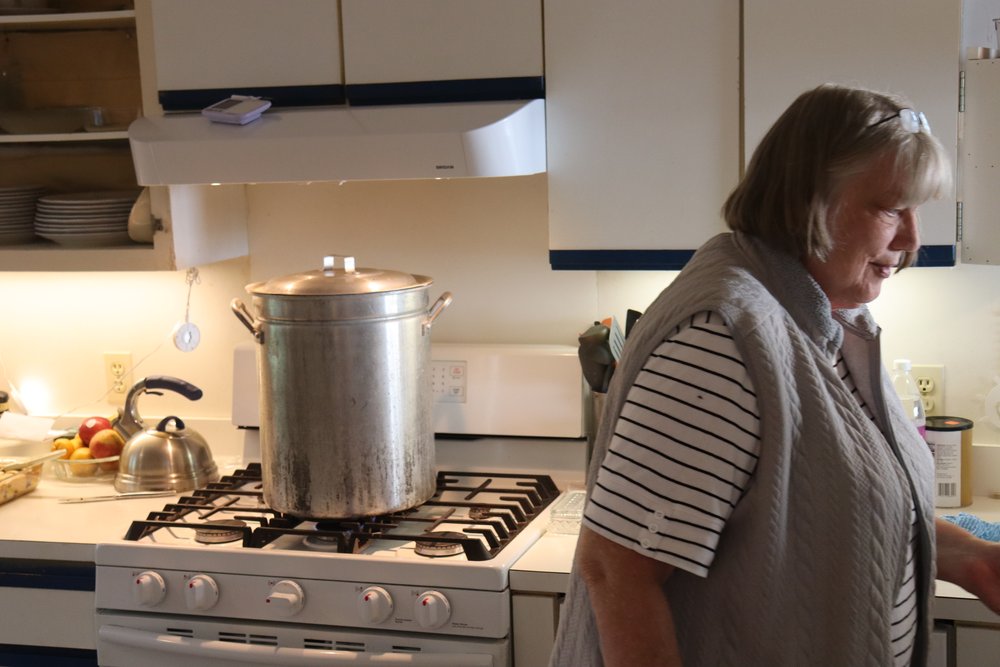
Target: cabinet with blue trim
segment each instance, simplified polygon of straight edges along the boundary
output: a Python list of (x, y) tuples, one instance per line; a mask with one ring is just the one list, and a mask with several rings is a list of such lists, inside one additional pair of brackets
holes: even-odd
[(537, 98), (544, 96), (541, 0), (284, 0), (144, 0), (151, 3), (156, 85), (160, 104), (165, 111), (198, 110), (233, 93), (258, 95), (271, 99), (275, 106), (439, 102)]
[[(557, 269), (679, 269), (701, 243), (724, 228), (719, 211), (762, 134), (798, 93), (829, 80), (903, 93), (930, 118), (935, 133), (957, 158), (958, 75), (962, 3), (933, 0), (906, 0), (827, 2), (823, 0), (714, 0), (696, 3), (644, 1), (625, 12), (596, 0), (545, 0), (550, 262)], [(954, 265), (956, 243), (956, 201), (954, 196), (921, 207), (922, 265)]]
[(718, 211), (727, 193), (738, 181), (740, 161), (740, 6), (730, 0), (703, 0), (697, 3), (651, 0), (632, 3), (626, 12), (614, 4), (596, 0), (546, 0), (545, 7), (550, 263), (558, 269), (679, 269), (702, 242), (724, 228)]
[(160, 105), (167, 111), (200, 109), (235, 92), (272, 98), (277, 105), (342, 104), (343, 95), (338, 2), (322, 0), (143, 0), (149, 3), (155, 76), (156, 88)]
[[(846, 0), (834, 3), (817, 0), (746, 0), (744, 7), (744, 68), (745, 143), (747, 157), (771, 124), (800, 92), (824, 82), (856, 85), (905, 95), (929, 119), (932, 130), (948, 151), (954, 166), (958, 156), (959, 63), (962, 32), (962, 3), (933, 0), (883, 0), (873, 3), (862, 0)], [(953, 194), (920, 207), (922, 251), (918, 262), (922, 265), (955, 265), (957, 205)]]
[(538, 0), (341, 0), (343, 20), (343, 45), (347, 96), (352, 104), (468, 101), (539, 98), (544, 96), (544, 68), (542, 38), (542, 3)]

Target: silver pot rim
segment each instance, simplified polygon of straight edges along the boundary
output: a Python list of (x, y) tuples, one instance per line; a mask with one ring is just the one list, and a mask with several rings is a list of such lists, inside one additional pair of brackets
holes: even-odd
[(427, 287), (433, 282), (430, 277), (398, 271), (373, 268), (355, 268), (353, 257), (342, 257), (342, 267), (336, 268), (337, 256), (329, 255), (324, 257), (324, 264), (323, 268), (247, 284), (245, 290), (252, 295), (275, 296), (325, 296), (379, 294)]

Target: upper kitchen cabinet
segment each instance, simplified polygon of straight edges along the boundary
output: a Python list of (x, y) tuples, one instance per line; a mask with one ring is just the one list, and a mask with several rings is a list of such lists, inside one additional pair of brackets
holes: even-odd
[(724, 229), (719, 210), (727, 194), (738, 180), (740, 164), (740, 3), (725, 0), (679, 1), (645, 0), (624, 6), (599, 0), (545, 0), (545, 38), (550, 261), (555, 269), (679, 269), (702, 242)]
[(1000, 107), (1000, 59), (968, 60), (965, 66), (965, 101), (961, 161), (963, 213), (962, 262), (979, 264), (1000, 264), (1000, 225), (998, 221), (1000, 209), (1000, 163), (997, 158), (1000, 154), (1000, 133), (997, 129), (997, 111)]
[[(744, 0), (744, 97), (746, 158), (775, 119), (802, 92), (825, 82), (855, 85), (901, 94), (928, 117), (932, 129), (955, 161), (957, 157), (959, 68), (963, 8), (958, 0), (838, 0)], [(953, 265), (955, 261), (956, 229), (956, 196), (921, 206), (921, 265)]]
[(342, 0), (344, 66), (348, 100), (352, 104), (380, 104), (525, 99), (544, 97), (544, 74), (541, 0)]
[(146, 0), (151, 2), (152, 36), (158, 97), (164, 110), (199, 110), (234, 93), (267, 97), (277, 106), (296, 106), (343, 103), (342, 73), (338, 3), (330, 0)]
[[(144, 13), (127, 0), (54, 0), (31, 3), (32, 9), (0, 7), (0, 187), (30, 188), (6, 192), (4, 201), (5, 233), (0, 236), (0, 271), (157, 270), (181, 268), (247, 254), (245, 221), (234, 219), (219, 202), (237, 211), (243, 190), (152, 192), (150, 206), (137, 207), (136, 228), (145, 227), (141, 242), (126, 242), (120, 190), (138, 194), (139, 190), (126, 127), (143, 112), (145, 62), (149, 62), (138, 15)], [(22, 211), (21, 198), (37, 191), (66, 195), (58, 212)], [(200, 215), (176, 220), (171, 210), (199, 210)], [(33, 232), (42, 233), (41, 220), (46, 217), (46, 237), (27, 238)], [(103, 212), (112, 219), (98, 219)]]
[[(54, 0), (0, 8), (0, 187), (36, 187), (46, 194), (72, 194), (96, 191), (138, 190), (125, 130), (129, 122), (141, 114), (140, 76), (134, 13), (131, 4), (117, 0)], [(55, 270), (96, 259), (94, 268), (109, 268), (123, 255), (147, 263), (153, 247), (136, 245), (109, 250), (98, 247), (77, 248), (100, 243), (100, 234), (78, 234), (66, 227), (59, 244), (32, 235), (33, 211), (14, 212), (9, 196), (5, 201), (4, 230), (28, 227), (22, 235), (8, 231), (0, 237), (0, 271), (33, 268)]]

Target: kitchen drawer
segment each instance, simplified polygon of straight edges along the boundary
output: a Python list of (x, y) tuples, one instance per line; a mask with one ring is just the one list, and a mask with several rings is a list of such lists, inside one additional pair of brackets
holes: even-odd
[(96, 650), (95, 631), (95, 597), (93, 589), (89, 591), (2, 587), (0, 591), (4, 610), (3, 621), (0, 625), (0, 644)]

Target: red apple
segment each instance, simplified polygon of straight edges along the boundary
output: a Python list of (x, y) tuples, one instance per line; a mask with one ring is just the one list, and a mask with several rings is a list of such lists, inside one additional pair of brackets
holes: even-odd
[[(123, 438), (116, 430), (109, 428), (97, 432), (91, 437), (89, 449), (94, 459), (102, 459), (111, 457), (120, 456), (122, 449), (126, 443)], [(110, 471), (119, 469), (119, 461), (108, 461), (99, 464), (102, 470)]]
[(102, 430), (111, 428), (111, 423), (106, 417), (90, 417), (82, 422), (78, 430), (78, 434), (82, 441), (84, 447), (88, 447), (91, 439), (93, 435)]

